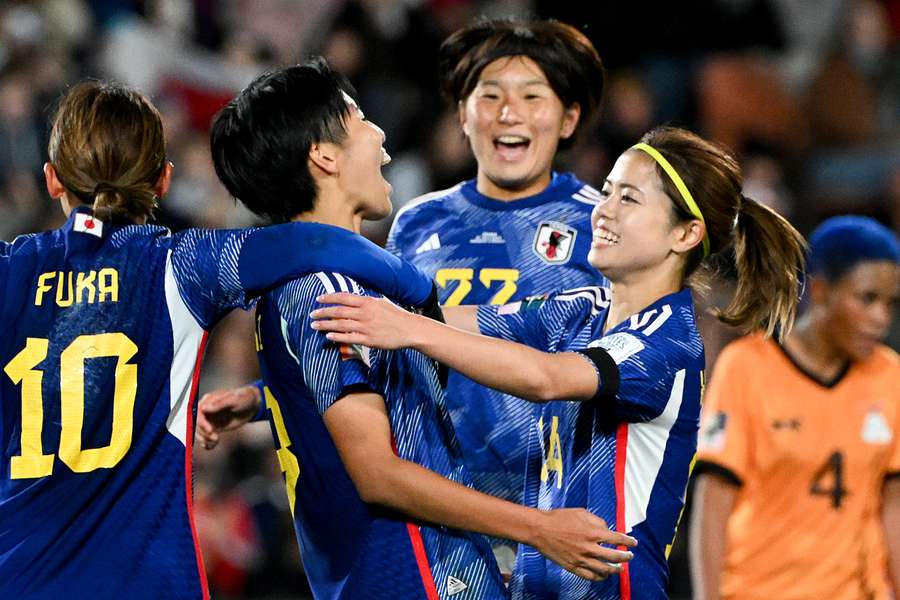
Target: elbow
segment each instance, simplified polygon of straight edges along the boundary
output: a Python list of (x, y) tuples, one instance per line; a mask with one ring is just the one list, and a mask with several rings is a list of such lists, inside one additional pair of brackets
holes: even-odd
[(367, 504), (375, 504), (398, 509), (396, 493), (397, 488), (394, 484), (391, 477), (391, 469), (384, 466), (370, 463), (360, 472), (353, 474), (352, 479), (360, 499)]
[(537, 403), (544, 403), (564, 399), (564, 386), (559, 382), (549, 373), (545, 372), (541, 372), (536, 374), (529, 388), (523, 397), (528, 400)]

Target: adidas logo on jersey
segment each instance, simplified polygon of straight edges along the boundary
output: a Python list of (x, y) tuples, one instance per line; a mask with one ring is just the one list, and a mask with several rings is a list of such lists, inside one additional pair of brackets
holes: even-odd
[(447, 596), (453, 596), (462, 592), (468, 588), (468, 585), (464, 582), (452, 576), (448, 576), (447, 585)]
[(441, 247), (441, 243), (439, 237), (437, 233), (432, 233), (421, 245), (416, 248), (415, 253), (417, 255), (425, 252), (439, 249)]
[(891, 429), (881, 412), (872, 409), (866, 416), (864, 422), (861, 434), (863, 441), (870, 444), (877, 444), (881, 445), (888, 444), (893, 440), (893, 434)]
[(485, 231), (474, 237), (469, 240), (469, 243), (476, 244), (504, 244), (505, 242), (504, 238), (496, 232), (490, 231)]

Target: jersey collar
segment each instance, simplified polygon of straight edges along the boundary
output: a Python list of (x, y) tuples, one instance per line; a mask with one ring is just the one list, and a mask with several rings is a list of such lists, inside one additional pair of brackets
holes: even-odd
[(464, 182), (461, 189), (464, 198), (471, 203), (488, 210), (501, 211), (517, 210), (541, 205), (561, 197), (567, 197), (579, 190), (584, 184), (577, 179), (573, 174), (552, 172), (550, 184), (542, 191), (534, 195), (511, 201), (502, 201), (484, 195), (478, 192), (475, 179)]

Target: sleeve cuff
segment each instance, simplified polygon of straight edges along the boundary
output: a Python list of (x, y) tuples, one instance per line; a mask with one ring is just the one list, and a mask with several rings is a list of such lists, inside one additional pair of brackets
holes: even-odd
[(255, 416), (251, 420), (251, 422), (266, 421), (268, 416), (267, 413), (268, 408), (267, 406), (265, 394), (264, 383), (262, 379), (259, 379), (247, 385), (256, 387), (259, 394), (260, 402), (258, 410)]
[(694, 466), (693, 474), (694, 478), (700, 474), (708, 474), (716, 476), (738, 487), (742, 486), (742, 480), (734, 471), (720, 464), (704, 460), (697, 460)]
[(576, 351), (587, 358), (596, 370), (598, 377), (598, 386), (595, 394), (591, 400), (600, 401), (609, 400), (615, 398), (620, 386), (620, 375), (618, 367), (611, 355), (605, 350), (598, 346)]

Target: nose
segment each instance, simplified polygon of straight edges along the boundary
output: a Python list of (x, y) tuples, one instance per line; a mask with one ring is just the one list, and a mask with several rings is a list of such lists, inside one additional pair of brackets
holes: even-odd
[(879, 331), (885, 334), (890, 326), (894, 315), (894, 308), (892, 303), (884, 301), (873, 302), (868, 312), (870, 318)]
[(386, 135), (384, 131), (376, 124), (370, 121), (366, 123), (373, 128), (379, 135), (381, 139), (383, 145), (386, 140)]
[(507, 98), (501, 108), (498, 119), (500, 123), (507, 124), (517, 124), (522, 121), (519, 107), (519, 103), (512, 98)]
[(613, 194), (611, 194), (596, 204), (592, 211), (592, 220), (595, 224), (601, 218), (608, 220), (614, 219), (615, 217), (618, 203)]

